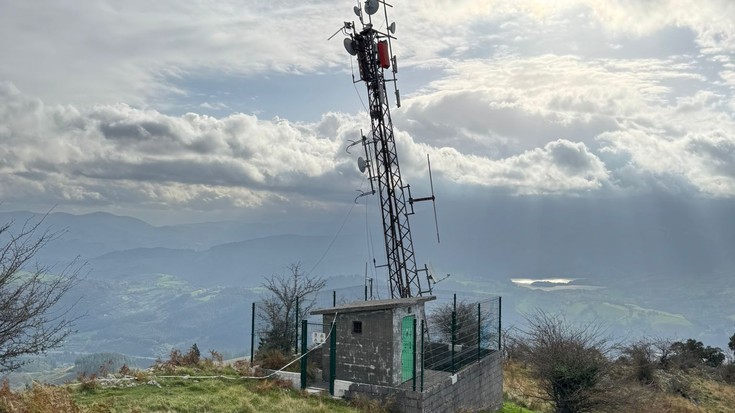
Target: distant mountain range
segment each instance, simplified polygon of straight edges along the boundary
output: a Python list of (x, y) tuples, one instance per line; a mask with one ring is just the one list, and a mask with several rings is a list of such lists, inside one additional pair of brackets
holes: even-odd
[[(521, 314), (538, 307), (563, 312), (581, 319), (592, 316), (611, 324), (615, 333), (631, 336), (647, 334), (693, 336), (711, 345), (722, 345), (735, 328), (735, 201), (720, 200), (683, 201), (668, 197), (642, 197), (634, 199), (572, 199), (488, 197), (487, 203), (439, 205), (441, 244), (436, 244), (433, 223), (429, 215), (412, 218), (413, 232), (419, 266), (430, 262), (440, 277), (450, 272), (450, 278), (436, 287), (442, 294), (484, 292), (504, 295), (504, 324), (521, 323)], [(252, 223), (224, 222), (155, 226), (134, 218), (98, 212), (79, 216), (55, 211), (45, 216), (28, 212), (0, 212), (0, 223), (14, 221), (16, 225), (43, 218), (43, 228), (64, 233), (37, 256), (41, 263), (62, 264), (78, 255), (88, 263), (89, 274), (70, 300), (82, 296), (78, 310), (87, 314), (78, 326), (79, 332), (66, 346), (70, 352), (118, 351), (133, 355), (154, 356), (164, 353), (172, 346), (187, 347), (196, 342), (202, 347), (235, 353), (248, 351), (250, 302), (262, 299), (262, 277), (284, 272), (287, 265), (301, 261), (303, 269), (330, 279), (329, 289), (352, 285), (359, 291), (369, 261), (368, 277), (376, 277), (376, 285), (386, 285), (383, 273), (372, 268), (371, 250), (378, 266), (385, 260), (380, 227), (374, 214), (364, 215), (364, 211), (343, 219), (329, 214)], [(546, 279), (555, 277), (585, 279), (582, 284), (603, 287), (589, 290), (536, 291), (512, 284), (511, 278)]]

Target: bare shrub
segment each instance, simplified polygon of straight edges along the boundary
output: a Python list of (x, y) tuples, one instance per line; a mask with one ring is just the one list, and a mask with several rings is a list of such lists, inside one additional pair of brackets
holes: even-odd
[(180, 367), (185, 367), (196, 368), (200, 366), (200, 352), (196, 344), (193, 344), (191, 348), (185, 353), (183, 353), (179, 350), (175, 348), (171, 349), (168, 360), (157, 359), (152, 369), (170, 373), (174, 372)]
[(527, 327), (516, 339), (522, 361), (526, 363), (532, 375), (538, 384), (538, 393), (532, 396), (551, 403), (556, 413), (582, 413), (596, 411), (619, 411), (630, 399), (631, 394), (624, 394), (616, 376), (612, 374), (614, 365), (609, 358), (612, 346), (599, 325), (593, 324), (578, 326), (571, 325), (563, 316), (553, 315), (539, 310), (526, 317)]
[(94, 373), (89, 375), (82, 373), (77, 376), (77, 381), (80, 385), (80, 389), (84, 391), (89, 391), (94, 390), (98, 387), (97, 374)]
[(620, 350), (621, 356), (618, 361), (631, 369), (633, 378), (638, 382), (645, 385), (649, 385), (654, 383), (655, 377), (654, 373), (659, 366), (657, 358), (656, 346), (649, 340), (643, 339), (621, 347)]
[(210, 350), (210, 358), (213, 362), (221, 365), (224, 361), (224, 358), (222, 354), (215, 350)]
[(735, 364), (730, 363), (728, 364), (724, 364), (718, 367), (717, 371), (718, 379), (726, 383), (735, 385)]
[(290, 361), (286, 355), (282, 352), (276, 349), (271, 349), (266, 351), (258, 353), (257, 360), (261, 367), (265, 369), (278, 370), (282, 368)]

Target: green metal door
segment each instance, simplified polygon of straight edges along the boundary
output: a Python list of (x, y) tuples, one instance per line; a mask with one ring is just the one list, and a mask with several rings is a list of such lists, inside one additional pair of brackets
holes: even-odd
[(404, 382), (413, 378), (414, 362), (414, 317), (412, 314), (411, 316), (407, 316), (402, 319), (402, 338), (401, 336), (402, 344), (401, 358), (402, 364), (402, 381)]

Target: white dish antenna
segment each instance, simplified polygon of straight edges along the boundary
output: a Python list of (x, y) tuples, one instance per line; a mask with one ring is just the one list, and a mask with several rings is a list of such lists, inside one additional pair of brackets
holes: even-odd
[(379, 1), (377, 0), (366, 0), (365, 3), (365, 8), (364, 6), (365, 11), (368, 15), (372, 15), (376, 13), (378, 11), (379, 5)]
[(445, 274), (447, 275), (441, 278), (437, 278), (436, 272), (432, 264), (430, 263), (429, 262), (428, 268), (428, 272), (427, 277), (428, 281), (435, 285), (440, 282), (445, 280), (450, 277), (450, 274)]
[(361, 157), (359, 157), (357, 161), (358, 167), (358, 168), (362, 174), (363, 173), (366, 171), (367, 165), (366, 160)]
[(354, 46), (354, 41), (353, 39), (348, 37), (344, 39), (344, 46), (346, 50), (349, 54), (354, 56), (357, 55), (357, 51)]
[(393, 22), (388, 26), (388, 30), (391, 34), (395, 34), (395, 29), (396, 25), (395, 22)]

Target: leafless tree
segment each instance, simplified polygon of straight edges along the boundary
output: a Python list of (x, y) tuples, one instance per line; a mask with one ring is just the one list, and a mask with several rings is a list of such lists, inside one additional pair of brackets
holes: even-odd
[(77, 319), (70, 314), (74, 304), (61, 308), (59, 301), (76, 285), (82, 266), (77, 258), (59, 272), (54, 273), (53, 268), (34, 263), (35, 255), (49, 243), (60, 236), (59, 232), (42, 231), (41, 227), (42, 219), (37, 222), (27, 221), (17, 229), (13, 222), (0, 226), (0, 372), (12, 371), (24, 365), (23, 356), (38, 354), (57, 347), (72, 333), (73, 322)]
[[(456, 312), (453, 303), (445, 303), (433, 310), (430, 316), (430, 324), (442, 342), (451, 343), (453, 334), (453, 322), (452, 324), (453, 313), (455, 313), (454, 334), (455, 344), (460, 345), (477, 346), (478, 340), (478, 316), (477, 303), (471, 303), (464, 301), (459, 301), (456, 306)], [(490, 340), (494, 332), (491, 328), (490, 319), (490, 313), (486, 310), (480, 312), (480, 338), (482, 342), (486, 342)]]
[[(275, 349), (285, 353), (289, 352), (295, 342), (299, 323), (309, 313), (315, 302), (315, 296), (325, 285), (325, 281), (321, 278), (303, 274), (300, 262), (288, 266), (289, 274), (273, 275), (265, 279), (264, 286), (272, 295), (264, 301), (260, 317), (268, 326), (267, 330), (261, 339), (260, 350), (266, 350)], [(298, 300), (299, 305), (297, 310), (296, 305)]]

